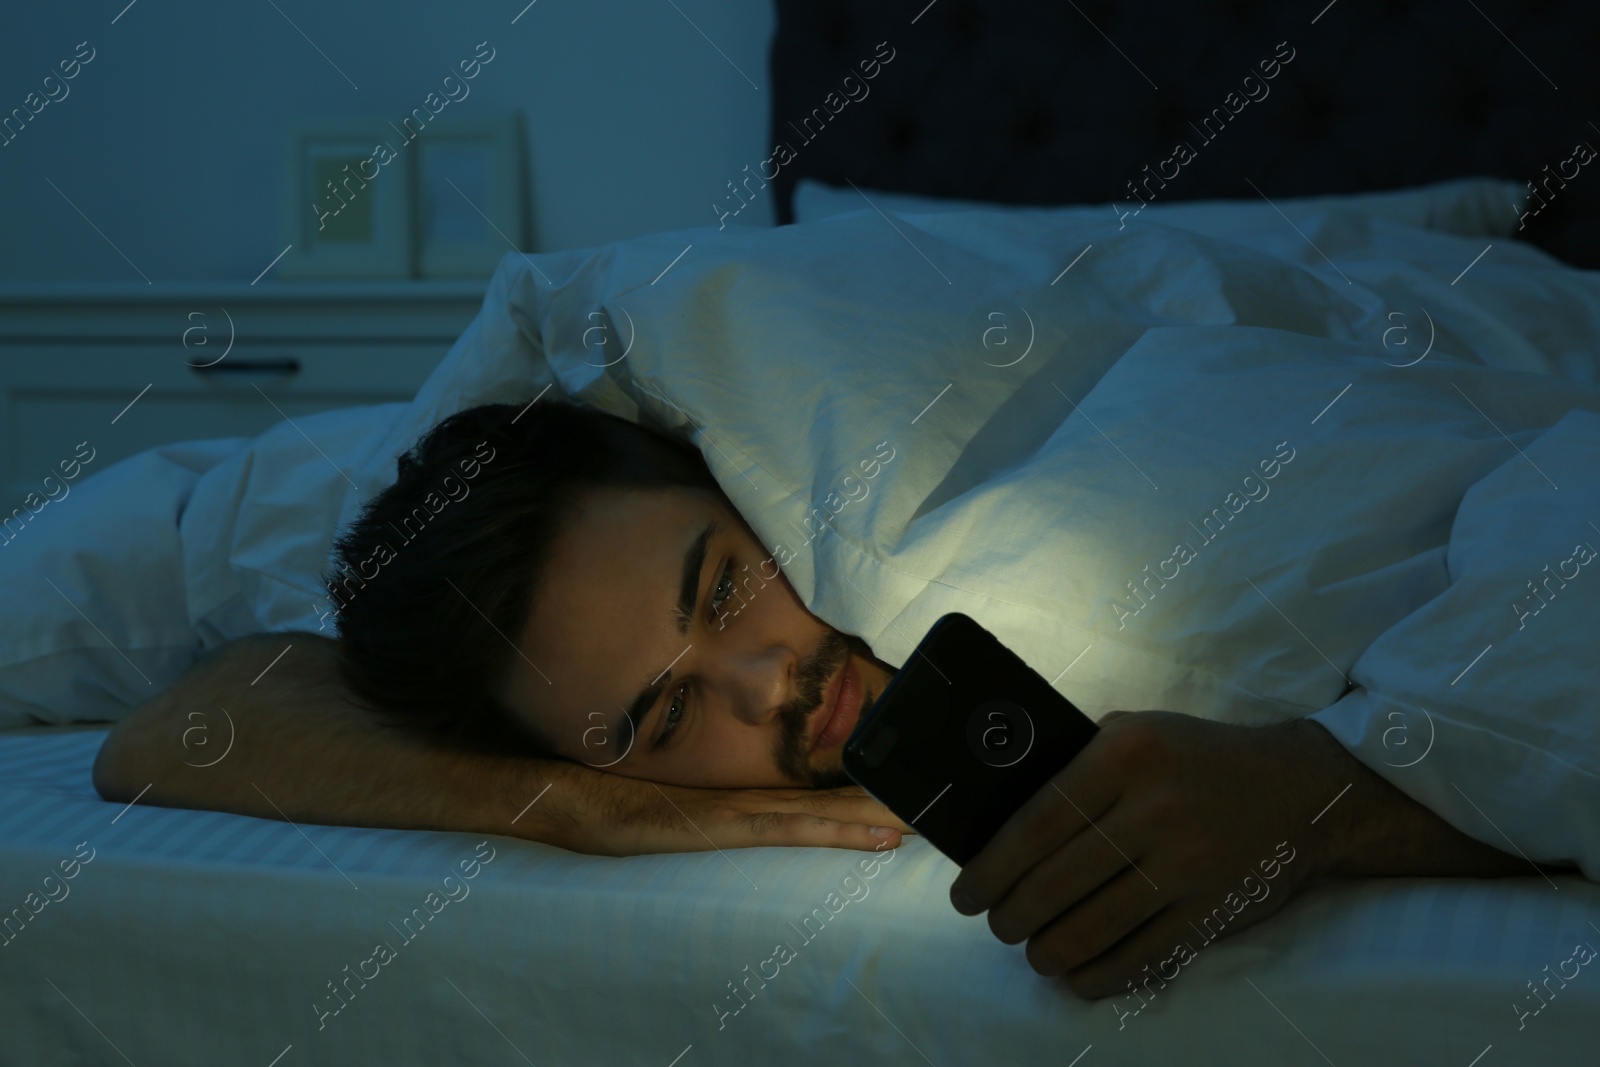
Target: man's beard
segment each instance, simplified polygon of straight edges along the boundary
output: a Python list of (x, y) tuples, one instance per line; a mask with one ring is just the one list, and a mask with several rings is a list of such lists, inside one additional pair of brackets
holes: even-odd
[[(858, 637), (829, 628), (824, 636), (817, 656), (802, 667), (799, 677), (797, 703), (784, 708), (779, 714), (780, 728), (775, 757), (778, 769), (787, 778), (808, 781), (811, 788), (831, 789), (855, 784), (841, 767), (827, 768), (817, 767), (811, 762), (809, 724), (811, 716), (823, 699), (828, 682), (845, 662), (851, 650), (863, 659), (871, 658), (870, 648)], [(863, 683), (860, 719), (864, 718), (876, 696)]]

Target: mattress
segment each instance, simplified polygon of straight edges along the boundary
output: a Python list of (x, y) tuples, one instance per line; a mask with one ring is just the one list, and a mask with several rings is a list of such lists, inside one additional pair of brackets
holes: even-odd
[(996, 941), (981, 918), (962, 918), (947, 902), (956, 866), (918, 837), (890, 852), (767, 848), (612, 859), (584, 856), (506, 836), (329, 827), (99, 801), (89, 776), (103, 728), (45, 727), (0, 733), (0, 903), (30, 915), (10, 925), (0, 955), (0, 1063), (35, 1066), (120, 1063), (173, 1065), (340, 1063), (608, 1064), (889, 1063), (1404, 1065), (1592, 1062), (1600, 982), (1578, 945), (1600, 946), (1600, 886), (1578, 878), (1328, 880), (1306, 890), (1269, 921), (1203, 946), (1171, 980), (1091, 1003), (1030, 970), (1019, 947)]

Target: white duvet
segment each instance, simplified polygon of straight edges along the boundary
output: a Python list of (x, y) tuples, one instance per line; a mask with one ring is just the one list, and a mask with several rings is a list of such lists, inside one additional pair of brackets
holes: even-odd
[[(213, 644), (256, 630), (316, 630), (328, 609), (318, 582), (335, 531), (394, 475), (394, 458), (440, 417), (476, 403), (569, 397), (688, 435), (812, 612), (899, 664), (934, 620), (950, 610), (972, 614), (1085, 710), (1163, 708), (1245, 723), (1314, 715), (1369, 765), (1469, 834), (1540, 861), (1572, 860), (1600, 879), (1595, 695), (1600, 543), (1600, 281), (1510, 240), (1512, 183), (1475, 180), (1402, 194), (1304, 203), (1175, 206), (1120, 227), (1108, 209), (884, 216), (872, 209), (775, 231), (693, 229), (587, 250), (505, 258), (477, 319), (411, 404), (327, 412), (260, 435), (156, 449), (87, 480), (47, 537), (8, 547), (4, 575), (17, 606), (1, 621), (0, 707), (12, 722), (114, 718)], [(1359, 993), (1331, 1000), (1315, 959), (1300, 956), (1308, 1000), (1367, 1014), (1398, 1050), (1408, 1015)], [(828, 1044), (827, 1012), (856, 996), (838, 985), (817, 987), (790, 1021)], [(1505, 967), (1474, 989), (1484, 1004), (1519, 995), (1527, 948), (1491, 952)], [(913, 852), (917, 900), (929, 907), (955, 870), (939, 856)], [(1014, 1032), (1018, 1055), (1045, 1056), (1053, 1018), (1025, 1022), (985, 1002)], [(1018, 953), (990, 944), (983, 987), (1002, 970), (1016, 988), (1041, 989)], [(824, 891), (839, 854), (782, 850)], [(857, 977), (872, 973), (877, 934), (834, 947)], [(769, 957), (767, 926), (731, 933), (739, 964)], [(1272, 940), (1215, 948), (1214, 981)], [(598, 984), (625, 952), (606, 941), (583, 977)], [(1147, 1052), (1193, 1051), (1179, 1032), (1150, 1028)], [(47, 576), (98, 625), (51, 606)], [(123, 581), (131, 557), (153, 576), (142, 598)], [(719, 858), (673, 859), (707, 879)], [(573, 1002), (543, 987), (549, 1012), (573, 1011)], [(360, 854), (377, 831), (348, 831)], [(696, 956), (694, 991), (712, 975)], [(1462, 1009), (1434, 1003), (1434, 1023)]]

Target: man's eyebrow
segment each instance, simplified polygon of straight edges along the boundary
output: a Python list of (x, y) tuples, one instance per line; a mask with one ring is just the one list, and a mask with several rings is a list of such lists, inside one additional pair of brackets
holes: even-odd
[[(679, 592), (672, 614), (674, 626), (681, 635), (687, 636), (698, 604), (700, 574), (703, 569), (709, 543), (718, 531), (718, 522), (713, 519), (687, 547), (683, 559)], [(626, 720), (630, 728), (629, 752), (639, 735), (642, 722), (668, 685), (662, 679), (676, 662), (676, 657), (672, 663), (654, 672), (654, 680), (640, 691), (626, 710)]]
[[(686, 549), (683, 560), (679, 592), (673, 615), (674, 624), (681, 636), (687, 636), (694, 616), (699, 594), (699, 577), (703, 568), (709, 542), (718, 530), (718, 523), (713, 519)], [(657, 677), (665, 671), (656, 672)]]

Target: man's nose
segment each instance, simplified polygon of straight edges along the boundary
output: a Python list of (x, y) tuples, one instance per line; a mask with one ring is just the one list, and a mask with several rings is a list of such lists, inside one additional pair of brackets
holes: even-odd
[(732, 663), (727, 681), (730, 686), (733, 712), (742, 721), (753, 726), (761, 726), (779, 717), (782, 710), (795, 697), (790, 688), (790, 672), (785, 664), (789, 662), (780, 654), (768, 652), (753, 654)]

